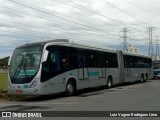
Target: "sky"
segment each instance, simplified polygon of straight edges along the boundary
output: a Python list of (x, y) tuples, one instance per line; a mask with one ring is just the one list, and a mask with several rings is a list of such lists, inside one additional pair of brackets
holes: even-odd
[[(117, 49), (123, 49), (123, 29), (127, 27), (127, 42), (140, 49), (140, 53), (143, 54), (148, 55), (148, 28), (153, 26), (153, 40), (159, 35), (160, 27), (160, 1), (158, 0), (0, 0), (0, 58), (12, 55), (13, 51), (17, 46), (32, 42), (49, 40), (54, 39), (58, 39), (62, 38), (80, 41), (87, 41), (88, 43), (97, 44)], [(153, 41), (154, 45), (155, 47), (155, 41)]]

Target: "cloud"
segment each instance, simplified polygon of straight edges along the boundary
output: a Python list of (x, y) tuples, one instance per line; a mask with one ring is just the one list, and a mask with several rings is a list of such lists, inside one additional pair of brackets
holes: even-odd
[[(34, 0), (30, 1), (20, 0), (12, 0), (13, 2), (4, 0), (0, 0), (1, 3), (0, 8), (0, 58), (5, 56), (11, 55), (16, 46), (23, 44), (27, 42), (32, 42), (51, 39), (62, 38), (85, 41), (88, 41), (88, 43), (93, 43), (120, 49), (121, 40), (119, 40), (120, 36), (120, 32), (124, 27), (128, 27), (131, 32), (130, 36), (132, 40), (128, 42), (138, 47), (142, 50), (142, 53), (147, 54), (147, 48), (145, 44), (147, 35), (145, 32), (147, 27), (154, 26), (158, 28), (155, 32), (158, 34), (160, 19), (159, 12), (160, 12), (159, 8), (160, 2), (157, 0), (133, 0), (135, 1), (127, 0), (118, 0), (120, 1), (112, 0)], [(8, 48), (5, 47), (8, 46)]]

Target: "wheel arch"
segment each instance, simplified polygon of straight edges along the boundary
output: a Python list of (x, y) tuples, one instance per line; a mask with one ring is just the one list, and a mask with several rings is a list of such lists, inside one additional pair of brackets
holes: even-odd
[(110, 73), (107, 77), (107, 81), (109, 77), (110, 78), (113, 85), (113, 77)]
[(148, 73), (145, 73), (145, 77), (147, 81), (148, 78)]
[(69, 81), (72, 81), (74, 83), (76, 91), (77, 89), (77, 82), (75, 77), (73, 75), (72, 77), (68, 77), (65, 83), (65, 87)]
[(145, 74), (144, 73), (140, 73), (142, 74), (139, 76), (144, 78), (145, 76)]

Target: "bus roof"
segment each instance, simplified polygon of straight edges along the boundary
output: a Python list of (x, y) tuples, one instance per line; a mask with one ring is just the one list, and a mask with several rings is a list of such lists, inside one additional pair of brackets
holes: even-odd
[[(104, 51), (114, 52), (114, 53), (118, 51), (115, 49), (110, 48), (103, 46), (98, 45), (91, 43), (90, 43), (86, 41), (84, 41), (86, 42), (77, 40), (61, 39), (55, 39), (53, 40), (44, 41), (38, 42), (29, 43), (16, 47), (19, 48), (31, 47), (36, 46), (43, 46), (47, 44), (50, 45), (57, 43), (55, 44), (59, 45), (63, 45), (61, 44), (68, 46), (83, 48), (87, 49), (91, 49), (95, 50)], [(139, 57), (144, 57), (151, 58), (149, 57), (144, 55), (133, 53), (128, 52), (126, 51), (122, 51), (124, 55), (131, 55)]]
[(58, 44), (62, 45), (62, 42), (64, 46), (66, 44), (68, 46), (76, 47), (87, 48), (91, 49), (100, 50), (106, 51), (107, 50), (112, 52), (116, 52), (116, 50), (114, 49), (103, 46), (99, 46), (92, 43), (88, 43), (87, 41), (85, 42), (75, 40), (63, 39), (53, 39), (55, 40), (51, 40), (39, 42), (28, 43), (17, 47), (16, 49), (21, 48), (29, 47), (38, 46), (43, 46), (47, 44), (49, 45), (57, 43), (55, 44), (59, 45)]
[(124, 56), (125, 55), (128, 55), (140, 57), (151, 58), (151, 57), (144, 55), (136, 53), (126, 52), (128, 51), (123, 51)]
[(153, 60), (153, 63), (160, 63), (160, 60)]
[(69, 40), (67, 39), (55, 39), (55, 40), (41, 41), (39, 42), (27, 43), (23, 45), (16, 47), (18, 48), (22, 48), (36, 46), (41, 46), (42, 44), (42, 46), (48, 43), (55, 42), (69, 42)]

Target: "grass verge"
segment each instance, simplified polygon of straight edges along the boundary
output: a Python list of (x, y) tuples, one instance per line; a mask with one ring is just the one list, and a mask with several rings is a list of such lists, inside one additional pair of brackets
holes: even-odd
[(8, 92), (8, 84), (7, 86), (8, 73), (0, 73), (0, 103), (5, 101), (9, 101), (20, 100), (26, 98), (23, 96), (19, 96), (9, 95)]
[(8, 77), (8, 73), (0, 73), (0, 89), (7, 91), (8, 89), (7, 81)]
[(7, 91), (0, 89), (0, 103), (7, 101), (12, 101), (23, 100), (27, 98), (28, 97), (22, 96), (16, 96), (8, 94), (8, 91)]

